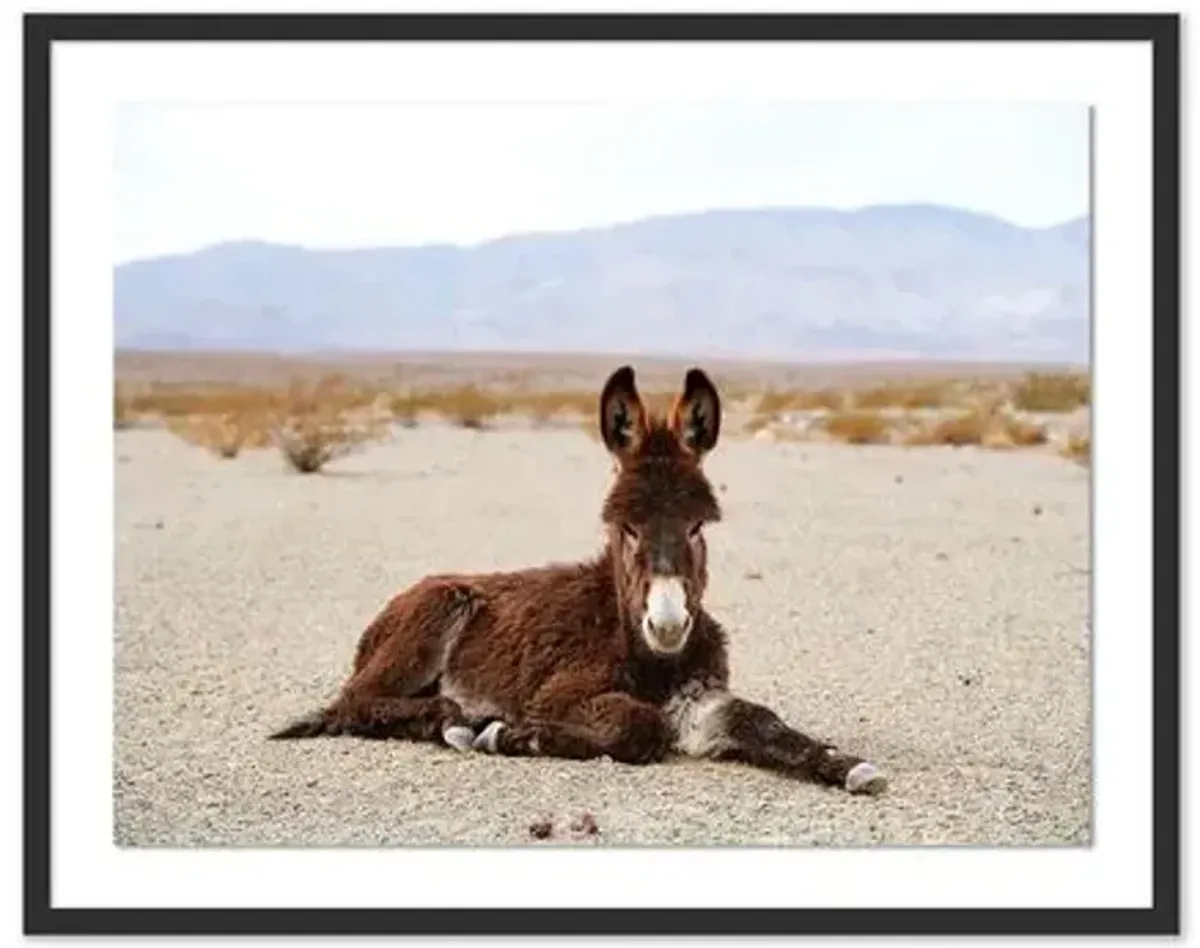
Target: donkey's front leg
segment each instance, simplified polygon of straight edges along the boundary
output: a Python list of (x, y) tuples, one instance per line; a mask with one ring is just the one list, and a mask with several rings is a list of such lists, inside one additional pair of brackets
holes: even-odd
[(583, 701), (566, 712), (561, 720), (532, 720), (516, 724), (493, 720), (474, 739), (473, 749), (509, 756), (543, 756), (573, 759), (588, 759), (606, 755), (622, 763), (641, 764), (662, 760), (671, 745), (672, 732), (666, 718), (660, 709), (622, 693), (610, 692)]
[(831, 745), (816, 740), (790, 727), (768, 708), (737, 697), (723, 690), (700, 690), (682, 693), (667, 704), (668, 717), (674, 727), (676, 748), (688, 755), (713, 759), (734, 760), (784, 773), (788, 775), (843, 787), (853, 793), (880, 794), (886, 787), (886, 780), (873, 765), (861, 758), (841, 752)]

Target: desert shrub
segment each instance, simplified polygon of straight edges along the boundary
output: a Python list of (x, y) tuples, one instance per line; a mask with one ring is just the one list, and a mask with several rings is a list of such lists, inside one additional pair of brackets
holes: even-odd
[(386, 435), (386, 421), (372, 416), (354, 417), (346, 413), (321, 411), (293, 415), (284, 419), (272, 429), (272, 438), (290, 466), (299, 473), (316, 473), (331, 461), (360, 449), (369, 442), (378, 440)]
[(945, 445), (960, 446), (981, 444), (991, 425), (992, 416), (987, 413), (978, 411), (967, 411), (916, 428), (904, 438), (904, 444), (921, 446), (930, 445)]
[(1011, 395), (1013, 405), (1020, 410), (1036, 412), (1068, 412), (1089, 404), (1091, 399), (1090, 378), (1085, 374), (1029, 372), (1014, 386)]
[(389, 408), (394, 419), (405, 428), (413, 428), (417, 426), (421, 411), (429, 407), (427, 399), (414, 392), (404, 392), (391, 396)]
[(1028, 447), (1041, 445), (1048, 442), (1048, 434), (1045, 426), (1006, 416), (1003, 420), (1002, 429), (1006, 437), (1017, 447)]
[(232, 385), (224, 386), (197, 385), (192, 386), (161, 385), (152, 387), (130, 398), (130, 409), (142, 415), (157, 416), (165, 419), (205, 415), (218, 416), (268, 411), (283, 403), (281, 393), (265, 388)]
[(189, 443), (203, 448), (223, 459), (235, 459), (243, 449), (267, 447), (270, 443), (269, 419), (262, 414), (230, 412), (224, 415), (199, 414), (186, 416), (170, 415), (165, 419), (167, 429)]
[(945, 406), (953, 396), (953, 386), (945, 381), (925, 381), (923, 382), (893, 382), (855, 391), (852, 396), (855, 407), (865, 409), (898, 408), (908, 409), (935, 408)]
[(814, 411), (818, 410), (837, 411), (847, 406), (847, 399), (845, 394), (831, 389), (819, 389), (811, 390), (801, 389), (790, 393), (789, 409), (797, 411)]
[(133, 410), (131, 397), (118, 390), (114, 392), (114, 399), (113, 426), (115, 430), (124, 430), (133, 426), (138, 418)]
[(852, 444), (880, 444), (890, 442), (891, 426), (887, 419), (875, 412), (859, 410), (834, 412), (821, 420), (821, 427), (832, 438)]
[(504, 407), (497, 397), (473, 384), (468, 384), (431, 394), (428, 398), (432, 408), (461, 427), (478, 430), (483, 429)]
[(1046, 443), (1048, 435), (1044, 426), (1029, 423), (1007, 416), (994, 416), (980, 441), (982, 447), (997, 450), (1003, 450), (1036, 446)]
[(206, 430), (203, 436), (205, 446), (220, 458), (227, 459), (235, 459), (245, 444), (247, 429), (238, 418), (229, 416), (221, 417), (205, 416), (202, 424)]
[(761, 393), (754, 408), (756, 414), (766, 416), (774, 416), (787, 411), (809, 411), (822, 410), (835, 411), (844, 407), (846, 400), (844, 394), (831, 389), (807, 389), (779, 390), (769, 388)]
[(1062, 447), (1060, 454), (1065, 457), (1085, 465), (1090, 464), (1091, 452), (1090, 435), (1070, 435)]
[(331, 373), (311, 384), (296, 379), (292, 382), (280, 404), (271, 410), (268, 436), (294, 470), (301, 473), (316, 473), (331, 461), (387, 436), (393, 416), (394, 399), (387, 393), (357, 384), (344, 375)]
[(778, 391), (772, 388), (767, 388), (759, 397), (754, 409), (756, 415), (770, 418), (789, 408), (791, 404), (791, 393)]
[(513, 410), (526, 414), (536, 423), (543, 424), (560, 415), (570, 415), (588, 417), (597, 409), (598, 399), (593, 393), (567, 390), (525, 391), (514, 394), (508, 399)]
[(997, 411), (970, 410), (917, 428), (904, 437), (904, 443), (910, 445), (943, 445), (956, 446), (977, 445), (998, 450), (1040, 445), (1047, 442), (1049, 436), (1044, 426), (1023, 421), (1010, 415)]
[(374, 406), (383, 393), (356, 382), (344, 373), (327, 373), (314, 383), (299, 379), (293, 380), (282, 399), (282, 405), (276, 397), (272, 406), (290, 416), (323, 414), (332, 415), (344, 412), (363, 410)]

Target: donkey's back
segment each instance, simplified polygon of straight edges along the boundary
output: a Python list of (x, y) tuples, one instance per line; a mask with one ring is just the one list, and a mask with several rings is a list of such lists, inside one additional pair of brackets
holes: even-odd
[(381, 684), (406, 695), (455, 693), (461, 700), (503, 708), (506, 713), (524, 714), (546, 682), (564, 668), (602, 668), (614, 676), (623, 657), (616, 632), (618, 621), (611, 583), (600, 564), (592, 562), (482, 574), (441, 575), (424, 578), (392, 599), (370, 624), (360, 639), (353, 675), (346, 689), (370, 690)]

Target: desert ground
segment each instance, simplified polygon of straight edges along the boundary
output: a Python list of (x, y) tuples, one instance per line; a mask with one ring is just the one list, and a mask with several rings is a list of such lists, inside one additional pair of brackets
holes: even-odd
[[(124, 846), (281, 845), (1077, 845), (1090, 843), (1089, 470), (1051, 451), (847, 444), (757, 438), (732, 427), (705, 464), (725, 509), (725, 521), (709, 530), (711, 584), (705, 604), (729, 629), (734, 688), (811, 734), (867, 757), (889, 776), (890, 786), (880, 797), (860, 797), (731, 764), (675, 759), (653, 766), (492, 757), (428, 745), (340, 738), (271, 743), (269, 732), (332, 698), (349, 667), (357, 637), (388, 597), (429, 571), (500, 569), (589, 556), (599, 546), (599, 507), (610, 470), (605, 451), (578, 424), (474, 429), (437, 421), (404, 428), (307, 476), (289, 469), (276, 449), (248, 450), (229, 461), (154, 426), (114, 431), (116, 490), (114, 837)], [(570, 829), (589, 813), (598, 832)]]

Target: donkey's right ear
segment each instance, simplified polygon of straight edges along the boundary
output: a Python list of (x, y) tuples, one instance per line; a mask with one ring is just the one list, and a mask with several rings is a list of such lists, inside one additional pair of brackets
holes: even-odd
[(609, 378), (602, 391), (599, 408), (599, 421), (602, 440), (610, 452), (619, 458), (626, 456), (636, 449), (647, 429), (647, 413), (636, 387), (633, 368), (627, 365), (616, 370)]

